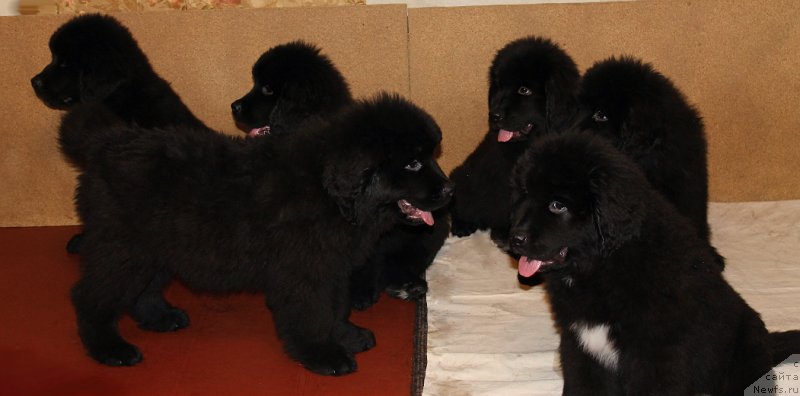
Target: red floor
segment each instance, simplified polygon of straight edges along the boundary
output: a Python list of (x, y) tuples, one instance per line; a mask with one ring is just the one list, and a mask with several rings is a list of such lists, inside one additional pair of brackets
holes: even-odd
[(126, 339), (140, 347), (145, 361), (134, 367), (118, 368), (104, 367), (85, 356), (77, 336), (73, 311), (68, 297), (71, 285), (77, 278), (79, 257), (66, 254), (64, 248), (66, 241), (77, 231), (77, 227), (44, 227), (40, 228), (0, 228), (0, 395), (320, 395), (408, 395), (410, 391), (414, 304), (383, 297), (378, 304), (365, 312), (354, 312), (352, 322), (373, 330), (377, 339), (377, 348), (357, 355), (358, 372), (344, 377), (325, 377), (312, 374), (287, 358), (282, 352), (262, 296), (248, 295), (221, 297), (192, 294), (180, 285), (172, 285), (165, 294), (173, 304), (186, 310), (192, 320), (192, 326), (174, 333), (141, 332), (127, 316), (120, 324), (121, 332)]

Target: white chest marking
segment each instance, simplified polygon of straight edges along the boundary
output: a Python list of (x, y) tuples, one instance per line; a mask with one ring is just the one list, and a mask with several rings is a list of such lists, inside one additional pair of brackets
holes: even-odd
[(605, 324), (591, 326), (582, 322), (576, 322), (569, 327), (577, 336), (580, 344), (584, 351), (596, 359), (604, 367), (612, 371), (616, 371), (619, 363), (619, 352), (615, 347), (613, 342), (609, 337), (609, 326)]

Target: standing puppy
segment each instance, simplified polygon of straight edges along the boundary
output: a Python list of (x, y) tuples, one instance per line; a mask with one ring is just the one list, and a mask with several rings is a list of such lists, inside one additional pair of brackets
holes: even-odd
[(353, 354), (375, 346), (373, 333), (350, 323), (349, 280), (354, 269), (362, 265), (382, 234), (399, 223), (417, 225), (449, 201), (450, 184), (432, 157), (442, 135), (437, 125), (423, 110), (396, 96), (383, 94), (373, 99), (359, 102), (327, 123), (302, 134), (265, 137), (250, 143), (204, 129), (176, 127), (165, 132), (121, 125), (102, 128), (94, 120), (108, 115), (101, 106), (86, 106), (71, 111), (62, 122), (61, 132), (62, 149), (80, 151), (86, 160), (76, 195), (77, 210), (87, 226), (81, 264), (81, 276), (71, 292), (81, 340), (89, 356), (106, 365), (135, 365), (143, 358), (137, 347), (120, 337), (116, 323), (126, 310), (144, 329), (160, 331), (181, 328), (189, 322), (185, 313), (164, 300), (161, 290), (172, 277), (180, 279), (193, 290), (215, 293), (263, 292), (287, 354), (316, 374), (344, 375), (357, 369)]

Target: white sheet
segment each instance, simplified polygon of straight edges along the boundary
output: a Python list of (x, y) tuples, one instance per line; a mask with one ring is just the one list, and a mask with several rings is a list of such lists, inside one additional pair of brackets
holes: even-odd
[[(560, 395), (563, 380), (557, 369), (556, 351), (558, 340), (541, 286), (526, 291), (518, 285), (516, 278), (516, 264), (493, 245), (486, 232), (479, 232), (469, 237), (448, 239), (427, 274), (430, 290), (427, 297), (428, 311), (427, 368), (423, 395)], [(727, 261), (725, 276), (734, 287), (762, 317), (770, 330), (786, 330), (800, 328), (800, 200), (794, 201), (740, 203), (711, 203), (709, 209), (714, 244)]]

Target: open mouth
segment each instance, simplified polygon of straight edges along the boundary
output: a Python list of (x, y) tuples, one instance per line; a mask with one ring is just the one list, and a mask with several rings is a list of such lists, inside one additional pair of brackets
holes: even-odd
[(516, 131), (511, 131), (504, 129), (500, 129), (498, 133), (497, 140), (499, 142), (507, 142), (526, 136), (530, 133), (534, 126), (532, 123), (530, 123), (520, 130)]
[(398, 200), (398, 206), (402, 213), (406, 215), (406, 219), (412, 222), (423, 222), (429, 226), (432, 226), (434, 223), (433, 214), (429, 211), (425, 211), (418, 208), (413, 205), (408, 201), (404, 199)]
[(539, 270), (556, 263), (563, 263), (567, 257), (568, 247), (562, 247), (554, 258), (546, 260), (539, 260), (525, 256), (523, 256), (519, 259), (518, 270), (519, 274), (524, 277), (527, 278), (531, 277), (536, 274)]
[(250, 130), (247, 136), (250, 137), (256, 137), (260, 136), (269, 135), (271, 130), (271, 129), (270, 125), (266, 125), (258, 128), (254, 128)]

